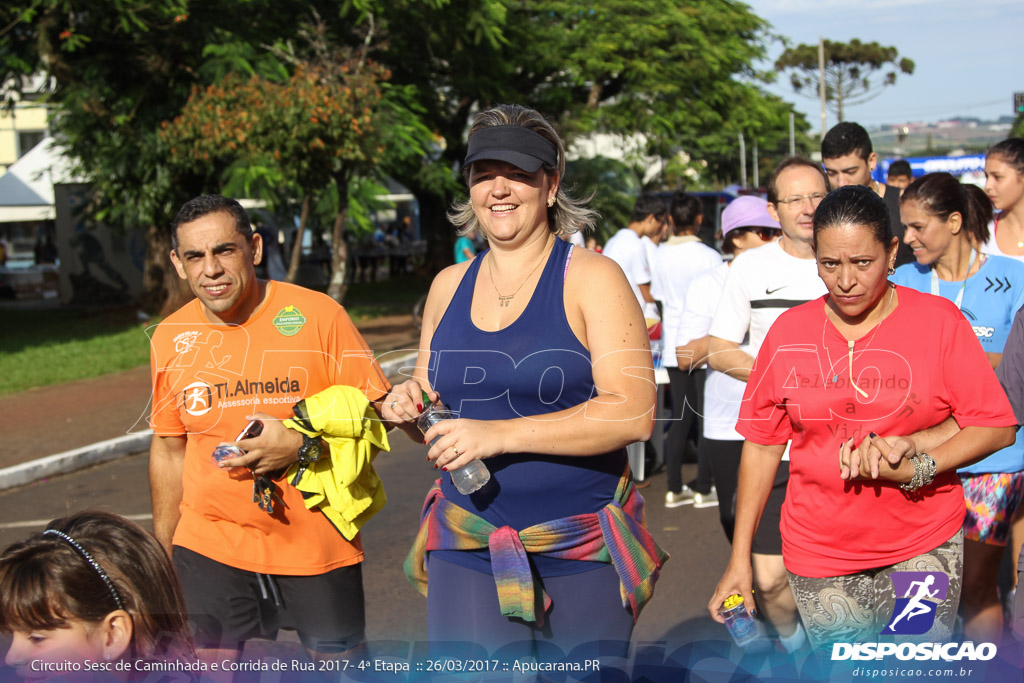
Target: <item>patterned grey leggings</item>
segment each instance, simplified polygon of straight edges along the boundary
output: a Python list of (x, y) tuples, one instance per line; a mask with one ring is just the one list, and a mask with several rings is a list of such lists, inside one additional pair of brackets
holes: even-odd
[[(814, 649), (829, 648), (833, 642), (942, 642), (950, 639), (954, 628), (962, 584), (963, 534), (962, 529), (948, 541), (931, 551), (894, 565), (837, 577), (809, 578), (789, 573), (790, 582), (804, 627)], [(919, 635), (880, 635), (894, 617), (896, 596), (891, 575), (895, 572), (944, 572), (950, 578), (946, 599), (936, 605), (934, 624), (926, 633)]]

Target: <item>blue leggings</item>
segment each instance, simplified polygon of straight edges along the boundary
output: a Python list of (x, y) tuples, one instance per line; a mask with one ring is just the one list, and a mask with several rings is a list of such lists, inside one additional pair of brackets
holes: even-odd
[(543, 661), (627, 656), (634, 623), (631, 611), (622, 605), (618, 575), (611, 564), (590, 571), (540, 580), (553, 602), (542, 628), (522, 620), (501, 616), (494, 576), (428, 556), (428, 632), (432, 656), (493, 657), (508, 659), (534, 656)]

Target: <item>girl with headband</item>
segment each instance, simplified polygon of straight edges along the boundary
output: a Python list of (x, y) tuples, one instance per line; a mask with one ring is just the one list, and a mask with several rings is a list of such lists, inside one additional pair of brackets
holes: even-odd
[(109, 671), (111, 676), (118, 675), (117, 661), (128, 661), (127, 674), (137, 670), (136, 661), (195, 660), (196, 656), (186, 621), (178, 581), (166, 552), (151, 535), (134, 523), (113, 513), (86, 511), (51, 522), (43, 532), (6, 548), (0, 556), (0, 631), (13, 636), (5, 661), (22, 678), (38, 678), (88, 660), (98, 672)]

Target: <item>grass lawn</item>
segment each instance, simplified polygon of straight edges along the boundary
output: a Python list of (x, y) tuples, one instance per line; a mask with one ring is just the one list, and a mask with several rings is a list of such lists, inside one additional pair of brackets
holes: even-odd
[(5, 309), (0, 312), (6, 330), (0, 337), (0, 395), (12, 393), (30, 388), (126, 370), (149, 362), (149, 339), (146, 333), (146, 325), (141, 324), (132, 310), (89, 312), (74, 309), (34, 310)]
[[(18, 392), (26, 389), (111, 373), (149, 364), (149, 336), (147, 332), (156, 322), (139, 323), (134, 310), (87, 311), (76, 309), (53, 309), (45, 310), (1, 309), (3, 331), (0, 335), (0, 395)], [(426, 276), (407, 275), (375, 283), (352, 285), (348, 291), (345, 304), (350, 315), (357, 324), (379, 316), (409, 314), (418, 298), (428, 290), (429, 282)]]
[(412, 273), (374, 283), (353, 284), (349, 286), (344, 303), (346, 310), (356, 323), (384, 315), (403, 315), (410, 314), (416, 301), (428, 291), (432, 278), (422, 274)]

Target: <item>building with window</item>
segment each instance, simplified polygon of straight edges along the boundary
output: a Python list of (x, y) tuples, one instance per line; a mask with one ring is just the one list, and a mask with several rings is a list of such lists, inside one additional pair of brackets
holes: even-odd
[(42, 90), (45, 82), (41, 77), (27, 81), (22, 88), (23, 92), (11, 109), (0, 109), (0, 177), (4, 174), (9, 167), (39, 144), (48, 134), (48, 110), (42, 102)]

